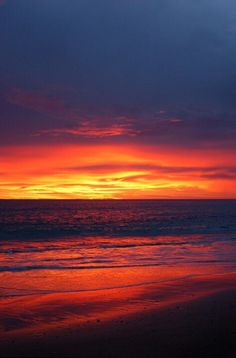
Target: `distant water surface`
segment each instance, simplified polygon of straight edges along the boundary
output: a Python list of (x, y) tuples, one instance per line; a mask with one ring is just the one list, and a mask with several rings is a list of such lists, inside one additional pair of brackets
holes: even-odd
[(188, 276), (232, 272), (236, 270), (236, 200), (154, 200), (92, 201), (60, 200), (46, 201), (0, 201), (0, 292), (2, 296), (26, 295), (38, 293), (91, 290), (103, 288), (121, 287), (175, 279)]

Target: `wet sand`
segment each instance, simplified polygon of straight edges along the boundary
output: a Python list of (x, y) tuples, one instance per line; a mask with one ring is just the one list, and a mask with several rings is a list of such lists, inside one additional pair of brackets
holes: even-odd
[(0, 323), (1, 327), (0, 352), (0, 357), (135, 357), (209, 357), (211, 353), (215, 357), (236, 357), (236, 273), (228, 273), (184, 278), (179, 280), (167, 281), (161, 283), (96, 291), (49, 294), (2, 298), (0, 308)]

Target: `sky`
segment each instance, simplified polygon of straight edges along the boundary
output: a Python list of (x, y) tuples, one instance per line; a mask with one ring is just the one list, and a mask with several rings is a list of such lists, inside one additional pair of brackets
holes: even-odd
[(0, 198), (12, 199), (23, 198), (80, 198), (84, 199), (125, 198), (236, 198), (236, 44), (236, 0), (32, 0), (0, 0), (0, 42), (1, 46), (0, 69)]

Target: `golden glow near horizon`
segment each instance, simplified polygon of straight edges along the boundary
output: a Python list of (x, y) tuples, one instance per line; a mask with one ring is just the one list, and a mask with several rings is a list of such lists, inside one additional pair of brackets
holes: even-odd
[[(13, 147), (4, 148), (0, 157), (1, 172), (0, 199), (21, 199), (64, 198), (95, 199), (149, 198), (221, 198), (236, 197), (236, 191), (234, 180), (225, 178), (212, 171), (228, 166), (233, 165), (233, 156), (227, 155), (223, 161), (224, 156), (219, 153), (214, 156), (210, 153), (192, 151), (188, 155), (179, 151), (169, 151), (162, 148), (118, 146), (103, 146), (70, 145), (62, 147), (58, 146), (44, 147), (31, 146)], [(216, 158), (213, 163), (212, 157)]]

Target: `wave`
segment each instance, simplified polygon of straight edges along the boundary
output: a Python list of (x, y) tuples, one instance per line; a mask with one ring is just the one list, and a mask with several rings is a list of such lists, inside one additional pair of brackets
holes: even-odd
[[(81, 229), (65, 229), (62, 227), (57, 230), (49, 228), (42, 230), (36, 227), (29, 229), (15, 225), (13, 229), (0, 229), (0, 241), (34, 241), (36, 242), (64, 238), (65, 236), (72, 239), (79, 236), (81, 238), (86, 238), (91, 236), (96, 237), (103, 236), (108, 239), (111, 235), (117, 238), (121, 238), (125, 236), (136, 237), (149, 237), (158, 236), (181, 235), (192, 235), (196, 233), (201, 234), (235, 234), (236, 230), (236, 226), (231, 227), (229, 226), (222, 226), (218, 227), (215, 222), (208, 226), (203, 227), (185, 224), (185, 227), (174, 227), (168, 226), (156, 228), (152, 228), (149, 224), (144, 222), (140, 228), (133, 228), (132, 223), (126, 228), (115, 229), (115, 224), (110, 222), (110, 226), (103, 229), (98, 228), (90, 229), (90, 230), (85, 227)], [(147, 227), (146, 229), (143, 229), (143, 225)]]
[[(69, 266), (51, 265), (47, 265), (13, 266), (0, 266), (0, 272), (19, 272), (37, 270), (61, 270), (59, 271), (68, 270), (85, 270), (108, 269), (117, 269), (130, 268), (147, 267), (170, 266), (178, 264), (173, 258), (172, 260), (168, 260), (164, 262), (153, 263), (139, 264), (131, 264), (115, 265), (117, 264), (111, 265), (85, 265)], [(192, 259), (191, 261), (183, 261), (185, 265), (194, 263), (197, 264), (221, 263), (235, 263), (236, 259), (216, 259), (208, 260), (210, 259), (204, 260), (196, 260)]]
[[(74, 249), (78, 250), (83, 249), (124, 249), (144, 247), (174, 246), (193, 245), (208, 245), (216, 243), (220, 243), (230, 241), (236, 241), (236, 237), (214, 237), (216, 236), (197, 237), (192, 240), (186, 240), (180, 238), (176, 239), (176, 236), (173, 236), (172, 241), (168, 235), (168, 241), (149, 242), (143, 243), (132, 243), (122, 244), (117, 242), (116, 244), (108, 242), (104, 244), (96, 243), (91, 244), (88, 239), (88, 242), (81, 245), (78, 238), (78, 241), (74, 241), (68, 246), (60, 246), (60, 242), (57, 246), (46, 246), (45, 248), (29, 247), (16, 248), (12, 247), (13, 242), (9, 248), (9, 242), (6, 242), (6, 248), (0, 249), (0, 253), (5, 254), (31, 253), (43, 253), (49, 251), (64, 251), (68, 250), (70, 251)], [(65, 243), (65, 237), (61, 242)], [(114, 238), (111, 240), (114, 241)], [(149, 238), (145, 238), (146, 240)], [(139, 238), (136, 239), (139, 240)]]

